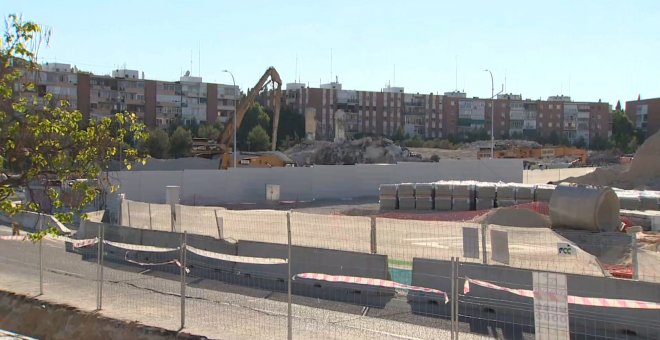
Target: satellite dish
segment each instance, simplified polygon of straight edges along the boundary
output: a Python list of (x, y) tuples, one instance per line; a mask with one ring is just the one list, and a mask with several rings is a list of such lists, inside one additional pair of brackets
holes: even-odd
[(190, 76), (190, 71), (186, 71), (185, 75), (186, 77)]

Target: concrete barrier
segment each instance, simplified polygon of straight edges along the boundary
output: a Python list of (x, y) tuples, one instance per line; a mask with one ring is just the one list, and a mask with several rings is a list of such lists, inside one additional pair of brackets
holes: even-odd
[(54, 227), (58, 230), (60, 234), (64, 234), (66, 235), (71, 234), (71, 230), (65, 226), (52, 215), (23, 211), (25, 212), (20, 212), (10, 217), (0, 213), (0, 220), (6, 223), (17, 222), (21, 225), (21, 229), (28, 232), (38, 232), (40, 229), (39, 219), (41, 215), (42, 221), (42, 228), (46, 229), (50, 227)]
[[(639, 339), (655, 338), (660, 330), (657, 322), (660, 318), (660, 311), (628, 308), (615, 308), (569, 304), (569, 312), (570, 328), (577, 334), (591, 334), (597, 336), (617, 334), (636, 334)], [(533, 299), (472, 284), (470, 288), (470, 292), (460, 298), (460, 307), (467, 319), (476, 318), (484, 319), (486, 314), (489, 321), (497, 321), (521, 325), (528, 324), (533, 325), (534, 305)], [(656, 302), (660, 302), (660, 284), (612, 278), (603, 278), (581, 275), (567, 274), (568, 295), (587, 297), (623, 299)], [(499, 266), (492, 266), (475, 263), (461, 263), (458, 276), (485, 281), (508, 288), (533, 290), (532, 271)], [(451, 282), (448, 273), (452, 273), (450, 261), (413, 258), (412, 284), (450, 292)], [(428, 301), (433, 301), (439, 305), (437, 297), (430, 297), (414, 293), (408, 295), (414, 313), (428, 313)], [(460, 279), (459, 283), (461, 291), (465, 280)], [(522, 320), (531, 320), (530, 324)]]
[[(292, 246), (291, 251), (291, 276), (306, 272), (388, 279), (387, 255), (379, 255), (296, 246)], [(394, 294), (394, 289), (345, 283), (338, 283), (301, 279), (296, 279), (292, 284), (294, 294), (378, 307), (383, 307)], [(234, 272), (250, 279), (253, 286), (255, 282), (262, 288), (282, 291), (286, 289), (288, 269), (288, 264), (274, 265), (260, 265), (240, 263), (236, 263)], [(287, 258), (288, 252), (286, 245), (248, 241), (238, 241), (238, 256)]]

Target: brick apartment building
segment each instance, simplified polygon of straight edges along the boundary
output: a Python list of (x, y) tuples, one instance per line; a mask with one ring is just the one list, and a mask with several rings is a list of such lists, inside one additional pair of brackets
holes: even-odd
[[(346, 113), (346, 129), (349, 134), (368, 133), (392, 137), (400, 127), (406, 134), (428, 138), (445, 138), (463, 134), (484, 132), (489, 135), (492, 121), (495, 137), (509, 136), (548, 137), (554, 132), (559, 136), (566, 136), (571, 143), (583, 138), (588, 144), (598, 136), (606, 138), (611, 135), (610, 108), (609, 103), (595, 102), (573, 102), (568, 96), (554, 96), (544, 100), (523, 99), (521, 95), (505, 94), (494, 99), (468, 98), (464, 92), (447, 92), (442, 95), (434, 94), (405, 93), (404, 87), (387, 87), (378, 92), (366, 91), (343, 90), (341, 83), (333, 82), (313, 89), (300, 83), (287, 83), (283, 103), (302, 115), (311, 110), (316, 119), (316, 139), (332, 139), (334, 132), (334, 112), (341, 109)], [(494, 105), (494, 117), (490, 116)], [(263, 97), (266, 105), (269, 98)]]
[(55, 99), (69, 101), (71, 108), (78, 109), (87, 117), (104, 117), (115, 112), (126, 111), (134, 112), (150, 127), (166, 125), (180, 115), (185, 122), (195, 119), (199, 122), (213, 123), (219, 120), (224, 123), (233, 113), (235, 100), (240, 93), (238, 88), (231, 85), (204, 83), (201, 77), (182, 76), (179, 81), (174, 82), (144, 79), (137, 70), (118, 69), (113, 71), (111, 75), (96, 75), (80, 71), (68, 64), (56, 63), (45, 63), (41, 68), (36, 79), (38, 95), (42, 97), (46, 93), (52, 93)]
[(649, 99), (630, 101), (626, 101), (625, 110), (628, 116), (635, 126), (637, 128), (642, 130), (647, 138), (660, 130), (660, 98)]
[[(346, 130), (352, 136), (360, 133), (391, 136), (401, 129), (407, 134), (427, 138), (444, 138), (472, 133), (490, 134), (491, 122), (496, 137), (516, 136), (547, 137), (554, 132), (559, 136), (566, 136), (572, 143), (582, 138), (588, 143), (598, 136), (609, 137), (611, 129), (609, 104), (599, 102), (575, 102), (566, 96), (554, 96), (544, 100), (523, 99), (521, 95), (505, 94), (494, 99), (468, 98), (466, 93), (457, 91), (440, 94), (406, 93), (403, 87), (387, 87), (377, 91), (344, 90), (338, 81), (312, 88), (300, 83), (287, 83), (282, 99), (283, 103), (302, 115), (314, 117), (316, 128), (315, 139), (330, 139), (334, 137), (335, 111), (344, 110)], [(143, 79), (144, 75), (135, 70), (117, 69), (110, 75), (95, 75), (79, 71), (69, 64), (46, 63), (38, 73), (37, 83), (39, 96), (49, 92), (57, 99), (66, 99), (87, 117), (103, 117), (119, 111), (135, 112), (149, 126), (165, 126), (180, 115), (185, 122), (195, 119), (199, 122), (224, 122), (232, 115), (239, 90), (231, 85), (204, 83), (201, 77), (183, 76), (176, 82)], [(660, 99), (642, 101), (641, 112), (656, 109)], [(269, 96), (262, 96), (261, 100), (268, 105)], [(658, 130), (658, 121), (648, 124)]]

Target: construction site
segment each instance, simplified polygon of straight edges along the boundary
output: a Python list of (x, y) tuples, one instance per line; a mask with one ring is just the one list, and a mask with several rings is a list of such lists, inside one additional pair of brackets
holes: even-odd
[[(31, 269), (39, 272), (39, 293), (88, 309), (96, 307), (116, 316), (119, 305), (135, 306), (135, 313), (118, 317), (172, 330), (180, 329), (214, 338), (364, 338), (412, 338), (435, 339), (451, 337), (525, 339), (544, 338), (613, 339), (658, 339), (660, 328), (660, 133), (645, 140), (629, 164), (586, 169), (588, 155), (585, 150), (505, 142), (490, 146), (482, 142), (457, 150), (407, 148), (383, 137), (348, 138), (342, 129), (341, 113), (336, 114), (334, 141), (306, 140), (285, 151), (275, 151), (279, 106), (274, 107), (272, 151), (256, 153), (235, 152), (231, 136), (259, 91), (273, 84), (273, 103), (279, 103), (281, 81), (275, 69), (270, 67), (238, 107), (236, 122), (231, 119), (215, 143), (200, 143), (197, 157), (172, 160), (152, 160), (129, 171), (113, 171), (106, 176), (117, 191), (106, 190), (104, 210), (91, 212), (89, 219), (68, 227), (47, 218), (65, 236), (46, 241), (50, 247), (22, 259), (15, 256), (18, 242), (4, 248), (4, 256), (27, 266), (12, 278), (0, 279), (0, 284), (23, 282), (26, 292), (36, 292)], [(13, 218), (28, 231), (41, 230), (45, 215), (24, 213)], [(63, 291), (43, 292), (58, 287), (79, 287), (82, 298)], [(3, 227), (3, 240), (17, 240)], [(245, 327), (235, 326), (248, 320), (255, 320)], [(308, 135), (316, 129), (309, 123)]]

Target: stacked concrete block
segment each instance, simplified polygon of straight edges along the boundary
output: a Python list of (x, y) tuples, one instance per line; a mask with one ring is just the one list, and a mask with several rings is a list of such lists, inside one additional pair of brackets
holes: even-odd
[(640, 197), (640, 192), (631, 190), (614, 190), (619, 199), (620, 205), (620, 209), (629, 210), (641, 210), (642, 204)]
[(475, 183), (472, 181), (462, 181), (453, 183), (452, 200), (452, 211), (465, 211), (474, 210), (474, 195), (475, 191), (474, 188)]
[(397, 199), (397, 194), (398, 184), (381, 184), (379, 187), (379, 202), (381, 210), (394, 210), (398, 208)]
[(434, 201), (435, 201), (434, 209), (440, 211), (448, 211), (452, 210), (452, 201), (453, 183), (446, 181), (441, 181), (434, 184), (435, 197)]
[(434, 188), (433, 184), (429, 183), (416, 183), (415, 186), (415, 210), (433, 210), (433, 206)]
[(480, 182), (475, 185), (475, 209), (478, 210), (490, 209), (494, 207), (497, 192), (495, 183), (485, 182)]
[(515, 186), (510, 184), (505, 183), (501, 183), (497, 185), (497, 207), (507, 207), (512, 206), (516, 204), (515, 191)]
[(534, 201), (534, 186), (532, 185), (518, 184), (516, 186), (515, 192), (516, 204), (522, 204), (529, 203)]
[(534, 191), (534, 201), (541, 202), (547, 202), (549, 203), (553, 192), (554, 192), (556, 186), (555, 185), (547, 184), (540, 184), (535, 186)]
[(398, 206), (400, 210), (415, 210), (415, 183), (403, 183), (398, 185)]
[(659, 207), (660, 197), (657, 192), (645, 191), (641, 193), (640, 193), (639, 197), (641, 205), (639, 210), (658, 210)]

